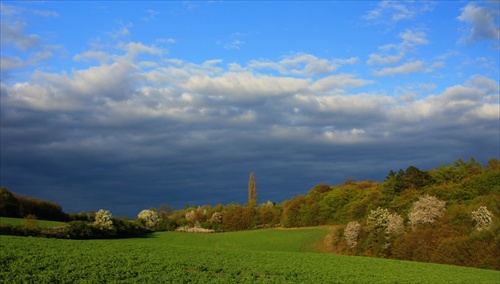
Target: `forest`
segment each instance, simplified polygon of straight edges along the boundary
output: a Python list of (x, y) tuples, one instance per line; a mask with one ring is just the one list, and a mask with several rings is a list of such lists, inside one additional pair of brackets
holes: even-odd
[[(285, 228), (328, 225), (333, 229), (324, 241), (325, 250), (339, 254), (380, 257), (427, 262), (442, 263), (500, 270), (500, 167), (500, 161), (496, 158), (491, 159), (484, 166), (473, 158), (468, 161), (459, 159), (448, 165), (443, 164), (433, 169), (424, 171), (413, 166), (389, 172), (383, 182), (347, 180), (337, 185), (319, 184), (302, 195), (295, 196), (280, 203), (269, 201), (257, 204), (254, 180), (249, 187), (249, 203), (242, 205), (237, 203), (194, 206), (173, 210), (167, 205), (142, 210), (134, 221), (124, 217), (118, 218), (105, 210), (65, 214), (59, 204), (19, 196), (5, 188), (0, 188), (0, 215), (6, 217), (30, 218), (68, 222), (75, 238), (92, 238), (94, 233), (100, 237), (135, 236), (126, 232), (130, 229), (142, 234), (153, 231), (223, 232), (275, 227), (281, 226)], [(2, 234), (22, 234), (11, 228), (1, 228)], [(116, 235), (119, 226), (122, 234)]]

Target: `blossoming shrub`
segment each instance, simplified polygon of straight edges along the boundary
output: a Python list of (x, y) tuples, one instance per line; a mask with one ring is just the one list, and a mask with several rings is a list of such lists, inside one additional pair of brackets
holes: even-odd
[(105, 210), (101, 209), (96, 213), (95, 217), (94, 226), (102, 230), (111, 230), (115, 227), (113, 227), (112, 215), (109, 210)]
[(356, 246), (358, 239), (359, 232), (361, 227), (360, 223), (356, 221), (352, 221), (347, 224), (347, 225), (344, 231), (344, 238), (348, 246), (352, 248)]
[(193, 225), (197, 222), (202, 223), (206, 220), (206, 216), (207, 212), (206, 210), (200, 207), (194, 210), (191, 210), (185, 214), (185, 218), (189, 223)]
[(416, 228), (419, 225), (430, 223), (432, 223), (441, 218), (445, 210), (446, 202), (439, 199), (433, 196), (426, 195), (424, 196), (420, 196), (418, 201), (414, 202), (412, 206), (409, 213), (409, 221), (412, 228)]
[(471, 214), (472, 219), (476, 230), (479, 231), (485, 230), (493, 226), (492, 218), (493, 214), (484, 206), (480, 206), (477, 211), (472, 211)]
[(404, 232), (404, 225), (403, 218), (399, 215), (395, 213), (388, 215), (387, 226), (385, 230), (385, 231), (387, 235), (396, 237), (402, 235)]
[(379, 207), (377, 209), (373, 210), (371, 210), (369, 215), (368, 216), (367, 221), (367, 225), (366, 230), (369, 231), (385, 231), (389, 219), (390, 213), (387, 209)]
[(367, 218), (367, 222), (364, 231), (368, 233), (363, 241), (366, 250), (366, 254), (377, 256), (388, 256), (390, 253), (390, 248), (393, 242), (396, 238), (404, 233), (404, 227), (403, 218), (399, 215), (395, 213), (390, 213), (388, 209), (379, 207), (375, 210), (371, 210), (371, 211)]
[(396, 213), (391, 214), (388, 210), (384, 208), (379, 207), (375, 210), (371, 210), (371, 211), (368, 217), (366, 230), (370, 232), (371, 231), (384, 232), (387, 237), (392, 236), (397, 236), (401, 235), (404, 231), (404, 225), (402, 217)]
[(156, 211), (145, 209), (147, 210), (143, 210), (139, 213), (137, 218), (144, 223), (145, 226), (150, 229), (155, 227), (160, 220), (160, 218), (157, 212), (154, 212)]

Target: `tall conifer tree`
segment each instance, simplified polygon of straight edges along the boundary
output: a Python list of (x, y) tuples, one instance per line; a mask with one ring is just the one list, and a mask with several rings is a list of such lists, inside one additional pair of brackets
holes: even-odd
[(256, 186), (254, 174), (252, 171), (250, 174), (248, 185), (248, 200), (249, 204), (254, 204), (254, 206), (257, 202)]

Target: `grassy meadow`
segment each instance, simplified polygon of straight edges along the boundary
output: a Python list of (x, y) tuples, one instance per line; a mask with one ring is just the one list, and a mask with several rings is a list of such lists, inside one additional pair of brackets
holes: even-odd
[(64, 222), (54, 221), (44, 220), (28, 219), (16, 218), (4, 217), (0, 217), (0, 225), (10, 224), (11, 225), (25, 225), (30, 222), (37, 226), (46, 228), (51, 227), (56, 227), (61, 226), (65, 224)]
[(497, 283), (500, 278), (499, 271), (444, 265), (373, 258), (325, 254), (321, 252), (321, 240), (331, 231), (326, 226), (300, 229), (272, 229), (213, 234), (203, 234), (164, 232), (157, 232), (146, 238), (103, 240), (70, 240), (7, 236), (0, 236), (0, 282), (5, 283), (206, 283), (407, 283)]

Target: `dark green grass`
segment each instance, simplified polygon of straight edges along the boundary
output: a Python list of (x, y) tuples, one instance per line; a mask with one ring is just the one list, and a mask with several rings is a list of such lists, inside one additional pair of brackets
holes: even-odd
[(0, 236), (0, 282), (5, 283), (498, 283), (500, 272), (496, 271), (453, 266), (360, 257), (353, 257), (319, 253), (316, 244), (329, 230), (319, 228), (313, 229), (289, 230), (272, 229), (208, 235), (166, 232), (153, 234), (150, 238), (105, 240), (68, 240), (5, 236)]
[[(4, 217), (0, 217), (0, 225), (6, 225), (4, 224), (15, 225), (25, 225), (28, 221), (27, 219), (17, 218)], [(40, 227), (58, 227), (63, 225), (67, 223), (55, 221), (41, 220), (28, 220), (30, 221), (35, 221), (36, 225)]]

